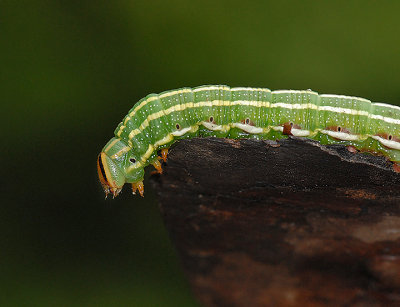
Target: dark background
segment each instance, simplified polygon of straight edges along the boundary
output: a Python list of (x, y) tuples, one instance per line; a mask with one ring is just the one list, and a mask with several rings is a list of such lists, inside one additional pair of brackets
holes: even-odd
[(133, 197), (127, 187), (118, 198), (105, 200), (96, 175), (96, 156), (111, 136), (115, 128), (134, 103), (147, 94), (185, 86), (208, 84), (267, 87), (271, 89), (311, 89), (319, 92), (361, 96), (375, 101), (400, 104), (400, 1), (162, 1), (0, 1), (0, 84), (2, 136), (0, 230), (0, 306), (110, 306), (114, 305), (167, 306), (195, 305), (160, 217), (154, 193), (146, 180), (146, 198)]

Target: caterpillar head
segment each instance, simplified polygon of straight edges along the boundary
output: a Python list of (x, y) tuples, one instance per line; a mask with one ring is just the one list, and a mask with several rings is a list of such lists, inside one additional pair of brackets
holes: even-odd
[(121, 192), (123, 185), (127, 182), (138, 188), (141, 195), (143, 194), (143, 186), (142, 182), (144, 174), (144, 168), (143, 166), (134, 155), (133, 149), (120, 139), (112, 138), (106, 145), (98, 156), (97, 163), (97, 167), (99, 179), (106, 194), (106, 196), (110, 193), (115, 197)]

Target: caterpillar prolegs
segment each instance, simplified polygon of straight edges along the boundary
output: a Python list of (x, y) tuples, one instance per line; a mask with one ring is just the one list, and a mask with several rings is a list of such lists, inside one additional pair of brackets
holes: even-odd
[(144, 168), (151, 163), (158, 172), (162, 171), (157, 152), (161, 150), (162, 158), (165, 162), (168, 148), (178, 139), (196, 137), (248, 138), (278, 140), (291, 135), (313, 139), (325, 145), (334, 144), (342, 144), (361, 151), (385, 156), (394, 163), (394, 169), (400, 171), (400, 107), (381, 103), (375, 103), (363, 98), (338, 95), (322, 95), (310, 90), (280, 90), (274, 91), (264, 88), (236, 87), (232, 88), (224, 85), (209, 85), (193, 88), (182, 88), (157, 94), (150, 94), (136, 103), (115, 130), (115, 135), (104, 147), (98, 157), (97, 165), (99, 178), (106, 194), (111, 193), (115, 196), (119, 193), (125, 183), (131, 183), (134, 193), (138, 190), (142, 197), (144, 192), (143, 186)]

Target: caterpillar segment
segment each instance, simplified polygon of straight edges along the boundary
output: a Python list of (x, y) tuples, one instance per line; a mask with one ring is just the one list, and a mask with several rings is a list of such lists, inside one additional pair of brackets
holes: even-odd
[[(152, 164), (158, 173), (162, 173), (161, 160), (166, 162), (169, 147), (178, 139), (200, 137), (247, 138), (277, 140), (291, 136), (304, 137), (315, 140), (324, 145), (341, 144), (345, 146), (352, 152), (366, 152), (386, 157), (393, 162), (393, 170), (400, 173), (400, 107), (381, 103), (375, 103), (363, 98), (339, 95), (322, 95), (310, 90), (281, 90), (273, 91), (263, 88), (237, 87), (233, 88), (223, 85), (210, 85), (193, 88), (185, 88), (148, 95), (135, 104), (115, 130), (115, 136), (105, 145), (97, 159), (98, 175), (106, 195), (110, 193), (115, 197), (121, 190), (125, 183), (131, 183), (133, 192), (144, 196), (143, 178), (145, 166)], [(161, 157), (156, 154), (160, 151)]]

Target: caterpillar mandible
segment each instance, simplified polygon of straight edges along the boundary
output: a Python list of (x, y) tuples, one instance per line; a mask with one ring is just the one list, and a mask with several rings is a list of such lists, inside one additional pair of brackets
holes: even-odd
[[(155, 94), (150, 94), (136, 103), (115, 130), (115, 135), (104, 147), (98, 157), (97, 164), (99, 178), (106, 194), (111, 193), (115, 196), (119, 193), (125, 183), (131, 183), (134, 195), (137, 189), (142, 197), (144, 193), (143, 182), (145, 166), (151, 164), (161, 173), (160, 159), (166, 160), (168, 149), (177, 139), (195, 137), (248, 138), (278, 140), (290, 135), (309, 138), (318, 141), (322, 144), (343, 144), (364, 152), (385, 156), (393, 162), (395, 171), (400, 171), (400, 107), (382, 103), (375, 103), (363, 98), (339, 95), (321, 95), (311, 90), (280, 90), (272, 91), (266, 88), (237, 87), (231, 88), (224, 85), (208, 85), (194, 88), (182, 88)], [(162, 158), (156, 154), (161, 150)]]

